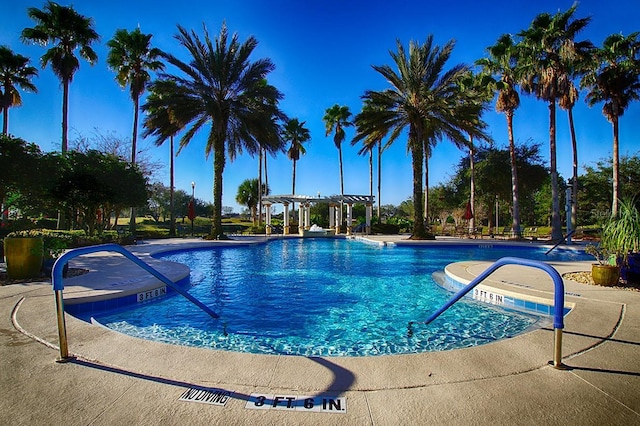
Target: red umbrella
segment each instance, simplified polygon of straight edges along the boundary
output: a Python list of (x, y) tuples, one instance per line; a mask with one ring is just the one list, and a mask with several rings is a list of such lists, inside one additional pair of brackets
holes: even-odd
[(463, 217), (465, 220), (469, 220), (474, 217), (470, 202), (468, 202), (466, 206), (465, 212)]
[(194, 220), (196, 216), (195, 211), (193, 200), (190, 200), (188, 206), (188, 216), (189, 220), (193, 221)]

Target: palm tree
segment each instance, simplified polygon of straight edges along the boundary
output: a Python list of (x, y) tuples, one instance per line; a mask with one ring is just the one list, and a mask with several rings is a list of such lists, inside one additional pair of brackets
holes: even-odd
[(552, 200), (552, 226), (551, 239), (560, 241), (563, 237), (560, 213), (556, 151), (556, 101), (562, 97), (569, 89), (570, 75), (571, 70), (567, 65), (574, 58), (578, 56), (577, 52), (587, 48), (591, 43), (587, 41), (575, 42), (576, 35), (589, 24), (590, 18), (572, 19), (578, 4), (574, 4), (567, 12), (559, 12), (553, 16), (547, 13), (538, 14), (528, 29), (519, 33), (522, 39), (519, 45), (519, 64), (523, 70), (522, 87), (526, 92), (535, 94), (538, 99), (548, 102), (550, 122), (549, 126), (550, 164)]
[[(164, 129), (169, 133), (170, 149), (170, 227), (169, 236), (176, 236), (175, 219), (174, 196), (175, 189), (174, 180), (175, 173), (174, 158), (174, 136), (180, 131), (181, 127), (176, 121), (173, 115), (162, 100), (162, 94), (156, 92), (152, 85), (148, 99), (149, 104), (154, 106), (147, 109), (148, 114), (145, 118), (143, 124), (144, 128), (143, 137), (147, 137), (153, 134), (160, 129)], [(162, 145), (166, 139), (156, 139), (157, 146)]]
[(51, 1), (48, 1), (42, 10), (32, 7), (27, 9), (28, 16), (37, 24), (33, 27), (24, 29), (21, 34), (21, 40), (44, 46), (54, 44), (41, 58), (42, 69), (50, 64), (55, 75), (61, 80), (63, 88), (62, 125), (62, 145), (61, 152), (66, 153), (68, 144), (67, 134), (68, 128), (68, 110), (69, 88), (75, 72), (79, 69), (80, 63), (74, 53), (77, 49), (80, 56), (92, 65), (97, 61), (97, 55), (90, 44), (99, 41), (100, 37), (93, 27), (93, 20), (77, 13), (73, 7), (65, 7)]
[(348, 106), (341, 106), (336, 104), (331, 107), (326, 109), (323, 119), (325, 123), (326, 132), (326, 136), (329, 136), (333, 131), (334, 135), (334, 143), (339, 153), (340, 180), (341, 194), (343, 197), (344, 193), (343, 166), (341, 145), (345, 138), (345, 132), (344, 128), (352, 126), (353, 124), (350, 120), (351, 115)]
[[(295, 187), (296, 179), (296, 165), (301, 156), (307, 153), (303, 144), (311, 139), (310, 133), (308, 129), (304, 127), (305, 121), (301, 122), (296, 118), (288, 120), (284, 126), (282, 136), (283, 140), (290, 143), (289, 149), (287, 151), (287, 156), (292, 162), (292, 195), (295, 195), (296, 191)], [(295, 216), (295, 203), (293, 203), (292, 210)]]
[(635, 32), (626, 37), (619, 34), (611, 35), (604, 40), (602, 48), (597, 49), (595, 57), (597, 62), (590, 71), (581, 79), (581, 86), (589, 90), (586, 99), (587, 103), (591, 107), (600, 102), (604, 103), (602, 110), (603, 114), (612, 125), (613, 129), (613, 154), (612, 163), (613, 171), (612, 216), (617, 215), (619, 200), (619, 119), (632, 101), (640, 99), (640, 60), (638, 56), (640, 49), (639, 33)]
[(14, 53), (8, 46), (0, 46), (0, 88), (0, 105), (3, 115), (3, 134), (8, 134), (8, 112), (10, 107), (22, 105), (22, 99), (18, 88), (30, 92), (37, 92), (37, 88), (30, 80), (39, 74), (36, 68), (28, 65), (30, 60), (28, 57)]
[(125, 29), (118, 29), (112, 39), (107, 42), (109, 49), (107, 64), (116, 74), (116, 81), (123, 88), (129, 85), (131, 98), (134, 103), (134, 116), (132, 138), (131, 163), (135, 164), (136, 160), (137, 140), (137, 129), (139, 109), (139, 98), (144, 92), (147, 84), (151, 79), (149, 71), (162, 71), (165, 65), (158, 59), (161, 54), (160, 49), (150, 47), (151, 34), (144, 34), (137, 28), (130, 32)]
[[(108, 66), (116, 72), (116, 80), (123, 89), (128, 83), (130, 90), (130, 94), (134, 104), (134, 113), (131, 154), (131, 163), (136, 164), (139, 105), (139, 99), (151, 77), (148, 71), (161, 71), (165, 66), (158, 58), (162, 52), (158, 49), (150, 47), (151, 34), (144, 34), (137, 28), (129, 33), (126, 29), (118, 29), (112, 39), (107, 42), (109, 49), (107, 60)], [(136, 227), (135, 216), (135, 209), (131, 207), (130, 230), (133, 235)]]
[(383, 150), (382, 141), (386, 134), (381, 132), (375, 127), (375, 123), (370, 123), (366, 121), (368, 116), (370, 117), (372, 112), (377, 108), (379, 113), (383, 111), (370, 101), (365, 101), (363, 108), (363, 113), (357, 114), (354, 120), (356, 127), (356, 135), (351, 143), (355, 145), (358, 141), (362, 141), (363, 146), (357, 154), (361, 155), (369, 151), (370, 157), (370, 195), (373, 195), (372, 158), (374, 149), (377, 149), (377, 159), (378, 163), (377, 174), (377, 210), (378, 220), (380, 220), (381, 210), (381, 158)]
[(476, 62), (483, 68), (483, 72), (493, 78), (492, 86), (497, 90), (496, 111), (504, 113), (507, 123), (511, 170), (513, 214), (512, 219), (512, 228), (515, 236), (521, 236), (519, 201), (519, 186), (516, 159), (516, 150), (513, 129), (513, 118), (516, 110), (520, 105), (520, 99), (516, 88), (518, 77), (518, 60), (516, 46), (510, 34), (503, 34), (496, 43), (488, 48), (489, 56)]
[(368, 125), (359, 133), (364, 135), (376, 132), (389, 135), (388, 146), (396, 141), (403, 132), (408, 129), (408, 139), (407, 146), (412, 155), (413, 183), (414, 225), (412, 239), (433, 238), (425, 229), (423, 216), (422, 189), (423, 161), (426, 147), (431, 147), (438, 141), (445, 137), (462, 145), (466, 143), (465, 133), (470, 133), (475, 137), (488, 138), (479, 124), (471, 115), (478, 110), (461, 99), (457, 84), (463, 74), (468, 70), (467, 66), (460, 64), (445, 72), (444, 68), (454, 47), (454, 41), (449, 41), (442, 48), (433, 45), (433, 37), (431, 34), (422, 45), (410, 41), (408, 55), (400, 41), (397, 42), (397, 52), (390, 52), (398, 71), (387, 65), (372, 67), (387, 80), (391, 87), (383, 91), (366, 91), (363, 100), (377, 106), (370, 111), (361, 111), (361, 120)]
[(169, 138), (175, 129), (174, 123), (180, 123), (180, 127), (188, 128), (180, 139), (178, 152), (188, 144), (199, 130), (209, 123), (211, 127), (206, 140), (205, 153), (207, 157), (213, 152), (214, 181), (213, 192), (214, 204), (212, 238), (224, 238), (222, 226), (222, 181), (227, 155), (231, 161), (245, 150), (252, 154), (257, 153), (261, 145), (267, 145), (275, 151), (282, 148), (276, 120), (285, 116), (278, 108), (278, 102), (283, 96), (276, 88), (262, 82), (274, 68), (273, 62), (266, 58), (251, 62), (249, 57), (257, 45), (257, 40), (251, 36), (241, 44), (236, 33), (230, 37), (224, 23), (218, 36), (212, 41), (205, 26), (203, 40), (193, 31), (188, 31), (179, 25), (176, 38), (192, 57), (187, 64), (171, 54), (163, 54), (167, 61), (179, 69), (183, 75), (161, 73), (158, 80), (151, 84), (153, 89), (163, 97), (148, 100), (142, 111), (152, 111), (166, 105), (175, 119), (152, 132), (160, 142)]
[(578, 159), (577, 142), (574, 123), (573, 110), (575, 104), (579, 97), (579, 93), (572, 80), (570, 81), (568, 90), (560, 97), (558, 104), (560, 108), (567, 111), (571, 138), (573, 159), (572, 168), (572, 196), (570, 201), (571, 205), (571, 229), (576, 229), (577, 223), (577, 206), (578, 174)]
[(260, 196), (259, 195), (259, 191), (268, 196), (269, 190), (264, 184), (261, 192), (258, 178), (247, 179), (242, 182), (238, 188), (236, 196), (236, 202), (247, 207), (251, 212), (252, 222), (255, 226), (256, 220), (256, 212)]
[[(468, 71), (458, 83), (459, 85), (460, 95), (468, 105), (475, 105), (478, 109), (478, 114), (471, 114), (470, 117), (475, 120), (479, 120), (481, 114), (485, 112), (488, 108), (489, 103), (493, 97), (494, 93), (491, 87), (492, 78), (486, 75), (478, 74)], [(468, 229), (471, 234), (475, 229), (475, 214), (476, 210), (475, 205), (475, 149), (474, 136), (470, 133), (468, 136), (468, 141), (466, 145), (457, 147), (468, 149), (469, 153), (470, 191), (470, 197), (469, 201), (470, 209), (472, 215), (469, 219)], [(485, 128), (486, 124), (479, 121), (478, 124), (481, 128)], [(517, 225), (514, 229), (520, 230), (519, 219)], [(470, 126), (475, 126), (471, 122)], [(521, 232), (517, 232), (518, 237)]]

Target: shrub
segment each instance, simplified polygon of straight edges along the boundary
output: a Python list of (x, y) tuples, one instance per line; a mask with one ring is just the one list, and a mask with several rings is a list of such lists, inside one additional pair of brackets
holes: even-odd
[(374, 224), (372, 227), (372, 233), (389, 234), (399, 234), (400, 232), (400, 226), (396, 224), (388, 223), (382, 223), (378, 224)]

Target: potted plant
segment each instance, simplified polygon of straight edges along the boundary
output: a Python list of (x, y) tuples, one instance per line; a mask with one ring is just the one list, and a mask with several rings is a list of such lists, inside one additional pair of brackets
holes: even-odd
[(621, 267), (621, 277), (628, 282), (640, 282), (640, 213), (635, 204), (634, 200), (625, 200), (620, 202), (617, 216), (608, 223), (606, 228), (607, 236), (611, 244), (615, 244), (618, 250), (618, 263)]
[(618, 213), (615, 217), (610, 218), (604, 225), (601, 232), (601, 241), (598, 247), (590, 244), (586, 248), (586, 252), (593, 255), (598, 260), (598, 264), (594, 264), (592, 268), (592, 275), (597, 285), (612, 285), (616, 283), (621, 275), (627, 282), (638, 280), (640, 263), (640, 215), (632, 200), (620, 201)]
[(598, 245), (588, 244), (585, 249), (586, 253), (593, 255), (597, 261), (597, 263), (592, 264), (592, 277), (596, 285), (609, 286), (615, 285), (618, 283), (620, 274), (620, 267), (616, 264), (617, 252), (607, 247), (602, 242)]
[(22, 279), (39, 277), (43, 261), (44, 247), (43, 238), (30, 231), (17, 231), (9, 234), (4, 239), (3, 244), (7, 267), (7, 274), (10, 279)]

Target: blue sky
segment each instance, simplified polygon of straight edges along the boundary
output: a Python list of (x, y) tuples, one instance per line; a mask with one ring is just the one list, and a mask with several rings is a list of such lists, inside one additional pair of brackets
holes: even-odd
[[(252, 59), (269, 57), (277, 67), (268, 80), (286, 95), (280, 106), (286, 114), (306, 122), (312, 137), (305, 156), (298, 162), (296, 188), (299, 195), (336, 194), (340, 192), (338, 154), (331, 137), (326, 137), (322, 119), (325, 109), (336, 103), (349, 106), (354, 115), (362, 108), (361, 96), (367, 89), (378, 90), (386, 88), (386, 82), (370, 65), (392, 64), (388, 50), (395, 50), (397, 39), (407, 46), (410, 39), (423, 42), (430, 33), (439, 46), (454, 38), (456, 46), (448, 66), (476, 61), (504, 33), (514, 34), (527, 27), (538, 13), (564, 11), (572, 5), (573, 0), (509, 0), (440, 2), (420, 0), (316, 1), (246, 1), (191, 1), (179, 3), (160, 0), (92, 2), (78, 0), (72, 4), (79, 13), (92, 18), (102, 40), (94, 47), (100, 59), (94, 67), (82, 62), (70, 88), (69, 124), (71, 140), (79, 135), (90, 136), (95, 130), (130, 138), (133, 115), (129, 93), (118, 86), (106, 64), (106, 43), (119, 28), (133, 29), (139, 26), (143, 32), (153, 34), (152, 45), (184, 59), (184, 51), (173, 38), (178, 24), (202, 34), (203, 22), (212, 36), (218, 34), (222, 21), (243, 40), (252, 34), (260, 42)], [(48, 66), (34, 81), (40, 92), (36, 94), (23, 94), (23, 106), (10, 109), (9, 132), (39, 145), (44, 151), (60, 150), (62, 92), (59, 82)], [(615, 33), (627, 34), (640, 30), (640, 5), (637, 0), (602, 1), (584, 0), (579, 3), (577, 17), (591, 16), (592, 21), (580, 37), (600, 46), (606, 36)], [(581, 166), (609, 157), (612, 151), (612, 128), (602, 115), (600, 106), (588, 109), (582, 93), (574, 112)], [(212, 200), (212, 159), (204, 160), (205, 133), (197, 135), (176, 159), (176, 188), (190, 192), (194, 180), (198, 199)], [(406, 140), (399, 139), (383, 156), (382, 204), (398, 204), (410, 196), (412, 188), (410, 159), (406, 152)], [(0, 43), (32, 59), (32, 64), (38, 67), (44, 48), (22, 44), (19, 38), (22, 29), (34, 25), (25, 12), (28, 7), (43, 7), (44, 1), (14, 0), (3, 5), (0, 17)], [(514, 121), (516, 143), (537, 142), (542, 143), (542, 154), (548, 159), (548, 109), (546, 104), (523, 94)], [(357, 155), (358, 147), (351, 147), (348, 141), (343, 145), (345, 194), (369, 194), (368, 158)], [(241, 210), (234, 200), (238, 185), (246, 178), (257, 177), (258, 160), (245, 154), (225, 166), (223, 204)], [(430, 163), (430, 185), (448, 180), (460, 158), (466, 154), (445, 139), (435, 148)], [(620, 155), (637, 153), (640, 148), (640, 103), (635, 103), (625, 112), (620, 125)], [(273, 194), (291, 194), (291, 163), (284, 153), (268, 160), (269, 183)], [(558, 110), (558, 170), (565, 178), (570, 177), (572, 161), (566, 111)], [(507, 146), (505, 116), (494, 112), (493, 105), (484, 118), (497, 145)], [(151, 155), (166, 166), (156, 178), (168, 185), (169, 148), (154, 148), (151, 140), (138, 140), (142, 147), (149, 146)], [(353, 137), (354, 129), (347, 129), (347, 139)]]

